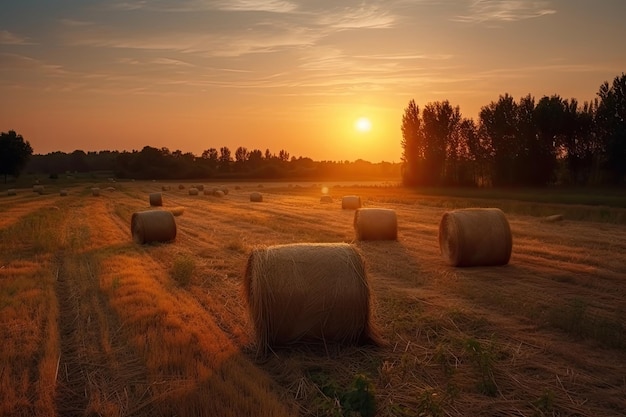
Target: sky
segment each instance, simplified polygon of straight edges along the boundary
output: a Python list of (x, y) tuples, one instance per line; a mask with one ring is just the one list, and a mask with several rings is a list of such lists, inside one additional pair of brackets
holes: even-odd
[[(537, 99), (554, 94), (581, 102), (594, 100), (601, 84), (625, 73), (626, 0), (346, 0), (9, 0), (0, 2), (0, 132), (14, 130), (30, 143), (37, 155), (57, 151), (141, 150), (145, 145), (200, 154), (206, 149), (227, 146), (233, 154), (238, 146), (277, 153), (284, 148), (291, 156), (333, 161), (354, 160), (401, 162), (402, 116), (411, 99), (422, 109), (426, 104), (447, 100), (467, 118), (477, 119), (481, 108), (507, 93), (518, 99), (529, 94)], [(361, 116), (370, 120), (370, 131), (358, 131), (354, 125)]]

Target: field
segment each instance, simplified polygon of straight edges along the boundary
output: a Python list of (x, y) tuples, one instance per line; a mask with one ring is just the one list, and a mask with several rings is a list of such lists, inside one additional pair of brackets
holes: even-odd
[[(67, 184), (68, 196), (62, 197), (53, 185), (42, 195), (20, 188), (16, 196), (0, 197), (0, 416), (534, 416), (620, 416), (626, 411), (626, 208), (572, 204), (421, 194), (390, 184), (328, 184), (333, 203), (320, 203), (321, 183), (230, 183), (226, 197), (192, 196), (172, 183), (171, 190), (162, 192), (165, 210), (179, 208), (175, 243), (139, 245), (132, 242), (129, 225), (132, 212), (148, 209), (148, 193), (161, 192), (161, 182), (88, 183)], [(297, 242), (347, 242), (355, 244), (365, 261), (374, 303), (373, 319), (386, 343), (382, 346), (296, 345), (259, 355), (242, 290), (243, 275), (250, 251), (256, 247)], [(440, 256), (437, 237), (439, 221), (444, 211), (469, 206), (500, 207), (506, 213), (513, 235), (513, 252), (508, 266), (453, 268)], [(341, 210), (341, 195), (360, 194), (364, 206), (396, 209), (398, 219), (398, 241), (354, 241), (353, 210)], [(255, 190), (263, 194), (263, 203), (251, 203), (248, 196)], [(546, 222), (544, 217), (563, 213), (564, 221)], [(100, 197), (91, 196), (94, 184), (102, 188)]]

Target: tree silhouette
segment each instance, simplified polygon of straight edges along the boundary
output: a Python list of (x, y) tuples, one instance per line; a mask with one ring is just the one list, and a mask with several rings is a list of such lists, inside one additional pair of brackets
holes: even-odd
[(610, 86), (608, 82), (604, 82), (601, 86), (598, 93), (600, 100), (596, 115), (596, 120), (598, 132), (603, 139), (603, 166), (606, 170), (609, 182), (613, 184), (623, 183), (626, 179), (626, 74), (622, 72), (622, 75), (615, 78)]
[(402, 156), (402, 160), (404, 164), (402, 173), (404, 185), (414, 185), (423, 184), (424, 168), (424, 145), (420, 114), (419, 109), (414, 100), (410, 100), (402, 118), (402, 139), (401, 144), (403, 149)]
[(7, 133), (4, 132), (0, 133), (0, 175), (4, 175), (5, 184), (7, 181), (7, 177), (11, 175), (17, 178), (28, 161), (32, 154), (33, 150), (29, 142), (24, 140), (22, 136), (17, 134), (15, 131), (11, 130)]

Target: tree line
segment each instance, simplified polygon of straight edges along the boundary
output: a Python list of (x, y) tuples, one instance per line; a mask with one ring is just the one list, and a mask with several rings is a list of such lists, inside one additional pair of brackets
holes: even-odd
[(538, 102), (530, 94), (517, 101), (508, 94), (501, 95), (499, 99), (481, 108), (477, 121), (462, 117), (458, 106), (454, 107), (447, 101), (426, 104), (422, 110), (412, 99), (404, 111), (401, 124), (402, 138), (403, 182), (407, 185), (436, 186), (446, 185), (465, 186), (543, 186), (551, 184), (584, 185), (623, 185), (626, 181), (626, 73), (613, 79), (612, 84), (605, 82), (601, 85), (595, 99), (581, 104), (575, 99), (564, 99), (557, 95), (542, 97)]
[(227, 146), (207, 149), (199, 156), (189, 152), (184, 153), (179, 150), (171, 151), (165, 147), (159, 148), (146, 146), (139, 151), (88, 151), (76, 150), (70, 153), (54, 152), (43, 155), (32, 155), (24, 170), (31, 174), (43, 174), (56, 177), (62, 174), (81, 173), (100, 171), (113, 172), (117, 178), (138, 179), (197, 179), (201, 178), (232, 179), (362, 179), (388, 179), (400, 176), (401, 164), (388, 162), (372, 163), (364, 160), (348, 161), (315, 161), (307, 157), (293, 157), (285, 150), (281, 150), (276, 154), (267, 149), (263, 152), (258, 149), (249, 150), (245, 147), (239, 146), (233, 154)]

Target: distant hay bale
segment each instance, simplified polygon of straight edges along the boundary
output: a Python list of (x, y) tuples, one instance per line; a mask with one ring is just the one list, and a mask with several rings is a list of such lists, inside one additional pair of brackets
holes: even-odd
[(133, 213), (131, 219), (131, 232), (134, 242), (141, 244), (153, 242), (168, 242), (174, 240), (176, 236), (176, 223), (173, 215), (170, 211), (158, 210), (149, 210)]
[(116, 190), (116, 188), (114, 187), (108, 187), (107, 186), (106, 191), (112, 192)]
[(361, 207), (361, 200), (360, 196), (352, 195), (342, 196), (342, 209), (357, 209)]
[(328, 195), (322, 195), (320, 199), (320, 203), (332, 203), (333, 201), (332, 197)]
[(252, 192), (250, 195), (250, 201), (253, 202), (262, 202), (263, 200), (263, 196), (261, 193), (257, 192)]
[(201, 185), (196, 185), (195, 188), (199, 191), (204, 191), (204, 187), (205, 189), (204, 185), (200, 184)]
[(183, 214), (185, 209), (184, 207), (180, 206), (179, 207), (175, 207), (168, 210), (175, 216), (179, 216)]
[(395, 210), (380, 208), (360, 208), (355, 211), (353, 223), (357, 240), (397, 240), (397, 218)]
[(189, 188), (188, 193), (189, 195), (194, 196), (198, 195), (198, 193), (199, 193), (197, 188), (193, 187), (191, 188)]
[(33, 192), (37, 193), (41, 195), (44, 193), (44, 186), (42, 185), (34, 185), (33, 188)]
[(62, 189), (61, 191), (60, 189), (60, 193), (59, 191), (60, 196), (67, 196), (68, 194), (67, 190)]
[(178, 190), (182, 190), (186, 188), (185, 187), (183, 184), (179, 184), (178, 188), (180, 189)]
[(220, 189), (225, 195), (228, 195), (229, 191), (228, 187), (224, 186), (221, 186)]
[(504, 213), (499, 208), (471, 208), (445, 212), (440, 220), (438, 237), (440, 250), (444, 258), (453, 266), (481, 266), (504, 265), (508, 263), (511, 255), (512, 247), (512, 237), (509, 224)]
[(255, 331), (259, 350), (265, 352), (271, 347), (282, 346), (298, 342), (335, 342), (348, 344), (361, 343), (381, 343), (371, 323), (370, 292), (363, 260), (358, 251), (351, 245), (344, 243), (304, 243), (298, 244), (272, 246), (267, 248), (253, 250), (249, 256), (244, 278), (244, 294)]
[(100, 196), (100, 188), (94, 187), (95, 188), (91, 188), (92, 194), (92, 196)]
[(238, 185), (234, 187), (236, 191), (237, 190), (240, 190), (241, 188), (242, 187)]
[(162, 206), (163, 204), (162, 198), (162, 194), (160, 193), (151, 193), (149, 196), (149, 200), (150, 206)]
[(225, 193), (221, 190), (218, 189), (213, 192), (213, 195), (216, 197), (221, 198), (225, 196)]
[(17, 191), (14, 189), (8, 189), (7, 191), (7, 195), (10, 196), (15, 196), (17, 195)]
[(212, 195), (214, 191), (212, 190), (208, 190), (210, 189), (206, 188), (203, 190), (203, 194), (206, 195)]
[(542, 220), (544, 222), (558, 222), (563, 220), (564, 218), (562, 214), (555, 214), (557, 215), (552, 215), (544, 217)]
[(168, 185), (163, 185), (161, 188), (162, 191), (168, 191), (172, 188)]

